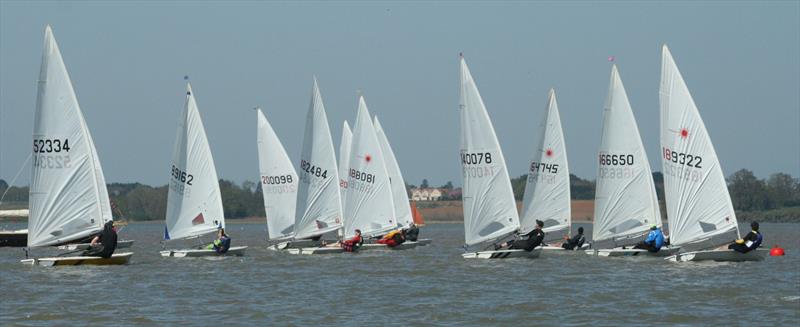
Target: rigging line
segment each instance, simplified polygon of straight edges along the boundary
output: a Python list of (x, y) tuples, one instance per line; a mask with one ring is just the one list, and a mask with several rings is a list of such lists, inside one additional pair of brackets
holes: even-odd
[(3, 192), (2, 196), (0, 196), (0, 205), (2, 205), (2, 201), (8, 192), (14, 184), (17, 178), (18, 178), (22, 171), (30, 160), (32, 156), (32, 153), (29, 153), (29, 155), (20, 167), (18, 171), (14, 177), (8, 185), (7, 189)]

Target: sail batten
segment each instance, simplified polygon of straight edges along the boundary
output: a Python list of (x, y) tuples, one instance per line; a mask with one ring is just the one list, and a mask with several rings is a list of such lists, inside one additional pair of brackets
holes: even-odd
[(463, 57), (460, 58), (460, 101), (459, 105), (461, 132), (460, 137), (460, 157), (464, 181), (463, 188), (463, 199), (465, 243), (469, 247), (489, 243), (509, 235), (519, 229), (520, 224), (512, 189), (503, 154), (487, 111), (476, 85)]
[(67, 70), (51, 28), (47, 26), (45, 32), (44, 49), (39, 77), (33, 133), (33, 148), (28, 227), (28, 247), (35, 247), (52, 245), (84, 238), (101, 230), (104, 223), (113, 220), (103, 172), (95, 146), (79, 105)]
[(739, 236), (737, 221), (725, 180), (719, 161), (707, 130), (696, 105), (668, 48), (665, 44), (662, 48), (662, 68), (660, 90), (660, 107), (661, 123), (660, 132), (662, 165), (664, 176), (664, 184), (671, 243), (682, 247), (686, 250), (710, 248), (729, 242)]

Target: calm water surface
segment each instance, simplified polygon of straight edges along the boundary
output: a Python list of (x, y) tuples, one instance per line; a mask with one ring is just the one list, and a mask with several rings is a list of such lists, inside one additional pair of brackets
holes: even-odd
[[(461, 224), (431, 224), (423, 228), (420, 236), (435, 239), (433, 245), (405, 251), (378, 251), (320, 256), (294, 256), (265, 249), (263, 224), (229, 224), (229, 230), (235, 245), (250, 245), (244, 258), (194, 259), (161, 258), (159, 254), (162, 224), (131, 224), (121, 232), (122, 238), (135, 240), (131, 265), (111, 267), (86, 266), (49, 268), (24, 266), (17, 261), (25, 256), (21, 248), (0, 248), (0, 284), (3, 290), (0, 325), (220, 325), (376, 325), (626, 325), (666, 324), (671, 325), (800, 325), (800, 224), (762, 224), (766, 246), (781, 244), (788, 254), (758, 263), (671, 263), (656, 259), (598, 258), (576, 253), (544, 256), (537, 260), (462, 260), (463, 228)], [(19, 227), (5, 223), (4, 228)]]

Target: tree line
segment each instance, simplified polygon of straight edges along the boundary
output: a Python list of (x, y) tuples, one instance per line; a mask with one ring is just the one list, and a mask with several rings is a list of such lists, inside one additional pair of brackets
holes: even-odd
[[(746, 212), (760, 212), (800, 207), (800, 180), (785, 173), (775, 173), (764, 179), (759, 179), (750, 170), (742, 169), (729, 176), (727, 180), (730, 195), (736, 210)], [(138, 183), (112, 183), (107, 185), (110, 199), (117, 209), (114, 216), (122, 215), (124, 219), (137, 220), (163, 220), (166, 214), (167, 186), (155, 187)], [(239, 184), (221, 178), (219, 182), (226, 218), (264, 217), (265, 213), (260, 184), (249, 180)], [(9, 186), (4, 180), (0, 179), (0, 194), (5, 194), (0, 207), (7, 209), (27, 208), (29, 187)], [(583, 179), (570, 174), (571, 198), (578, 200), (593, 200), (595, 191), (595, 181)], [(438, 187), (443, 190), (445, 200), (461, 200), (461, 189), (454, 187), (452, 181)], [(511, 179), (512, 187), (517, 200), (522, 200), (527, 174)], [(653, 176), (657, 193), (660, 200), (664, 200), (663, 183), (663, 175), (656, 171)], [(423, 180), (420, 187), (430, 187), (427, 180)], [(407, 183), (407, 190), (417, 187)], [(797, 215), (798, 210), (793, 210), (789, 215)], [(779, 211), (779, 215), (787, 215), (784, 211)]]

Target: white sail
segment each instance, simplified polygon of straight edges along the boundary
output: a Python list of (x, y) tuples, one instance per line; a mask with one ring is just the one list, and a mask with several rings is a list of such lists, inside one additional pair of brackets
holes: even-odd
[(611, 74), (608, 94), (603, 114), (603, 124), (601, 141), (598, 153), (599, 164), (597, 174), (594, 213), (593, 241), (596, 245), (606, 241), (614, 246), (628, 245), (639, 241), (637, 238), (647, 233), (650, 226), (655, 225), (661, 226), (661, 216), (650, 166), (628, 98), (616, 66), (614, 64)]
[(215, 231), (219, 227), (225, 228), (225, 222), (217, 174), (204, 128), (190, 84), (187, 84), (186, 102), (179, 122), (173, 154), (169, 184), (166, 220), (165, 240), (173, 240), (197, 236)]
[(267, 223), (269, 239), (274, 241), (291, 238), (294, 234), (293, 229), (295, 221), (295, 214), (298, 184), (298, 177), (292, 164), (283, 146), (272, 127), (260, 109), (257, 109), (257, 115), (258, 125), (257, 138), (260, 178)]
[(393, 200), (395, 207), (395, 216), (397, 223), (405, 227), (410, 226), (413, 220), (410, 204), (403, 177), (397, 160), (377, 116), (374, 116), (374, 123), (375, 128), (382, 151), (386, 160), (386, 168), (389, 175), (391, 189), (393, 196)]
[(348, 238), (353, 236), (355, 229), (360, 229), (365, 237), (377, 235), (396, 227), (395, 213), (392, 194), (384, 157), (365, 102), (362, 95), (359, 99), (358, 113), (353, 130), (351, 149), (348, 164), (348, 183), (345, 210), (347, 214), (344, 227), (344, 236)]
[(315, 77), (312, 90), (312, 98), (307, 116), (304, 140), (301, 156), (299, 175), (300, 182), (298, 191), (295, 224), (295, 238), (310, 238), (340, 228), (342, 224), (342, 206), (340, 196), (338, 170), (335, 154), (326, 114), (319, 89)]
[(502, 238), (516, 231), (520, 226), (516, 205), (504, 158), (492, 124), (477, 87), (462, 56), (460, 62), (460, 122), (461, 126), (460, 147), (460, 158), (462, 166), (465, 245), (472, 246)]
[(41, 64), (33, 133), (33, 147), (28, 226), (28, 247), (37, 247), (57, 244), (86, 237), (101, 230), (105, 222), (113, 219), (103, 173), (93, 141), (79, 106), (73, 87), (51, 28), (47, 26), (45, 31), (44, 50)]
[(565, 143), (556, 98), (555, 91), (551, 88), (548, 93), (548, 103), (539, 126), (540, 135), (534, 143), (534, 151), (532, 159), (528, 167), (529, 172), (524, 194), (521, 218), (521, 232), (526, 233), (534, 229), (536, 219), (544, 222), (546, 237), (546, 241), (560, 238), (569, 232), (571, 221), (571, 207), (570, 180)]
[[(339, 184), (342, 204), (344, 208), (346, 202), (348, 167), (349, 158), (352, 136), (352, 132), (347, 121), (344, 121), (343, 126), (339, 149), (339, 157), (338, 161), (339, 175)], [(346, 212), (343, 212), (343, 216), (346, 217)]]
[(722, 170), (708, 133), (696, 106), (668, 48), (665, 44), (662, 49), (662, 70), (660, 90), (661, 136), (661, 153), (663, 169), (665, 194), (671, 244), (680, 245), (684, 250), (711, 248), (731, 241), (739, 236), (737, 221)]

